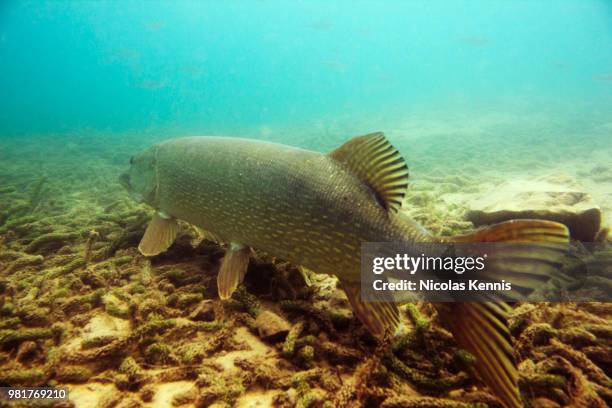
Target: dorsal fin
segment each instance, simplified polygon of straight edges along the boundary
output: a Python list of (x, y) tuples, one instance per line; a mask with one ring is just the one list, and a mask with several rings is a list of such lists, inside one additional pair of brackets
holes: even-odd
[(385, 209), (389, 209), (396, 212), (400, 208), (405, 195), (408, 184), (408, 166), (397, 149), (391, 145), (382, 132), (377, 132), (353, 138), (330, 153), (330, 157), (343, 164), (373, 190), (378, 200)]

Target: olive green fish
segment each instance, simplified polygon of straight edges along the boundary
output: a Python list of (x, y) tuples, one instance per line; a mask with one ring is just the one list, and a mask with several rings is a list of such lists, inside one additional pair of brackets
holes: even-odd
[[(218, 288), (221, 299), (228, 299), (244, 278), (252, 247), (317, 272), (337, 276), (356, 315), (372, 334), (380, 338), (388, 332), (394, 333), (400, 322), (398, 309), (391, 299), (382, 298), (380, 302), (363, 302), (360, 293), (360, 250), (362, 242), (442, 242), (400, 211), (408, 183), (408, 167), (400, 154), (380, 132), (354, 138), (328, 154), (260, 141), (217, 137), (196, 137), (171, 140), (154, 146), (131, 159), (131, 168), (119, 178), (134, 198), (152, 206), (156, 212), (138, 247), (145, 256), (153, 256), (166, 250), (173, 242), (178, 233), (177, 218), (207, 231), (207, 236), (230, 244), (219, 270)], [(481, 378), (500, 398), (507, 407), (521, 407), (517, 383), (517, 372), (507, 322), (508, 307), (502, 303), (436, 304), (441, 318), (452, 331), (459, 344), (477, 357), (476, 370)], [(508, 222), (456, 238), (461, 242), (519, 241), (524, 242), (568, 242), (568, 231), (563, 225), (548, 221), (522, 220)], [(546, 257), (535, 250), (522, 260), (544, 268), (551, 265)], [(512, 272), (514, 265), (511, 259), (502, 266)], [(524, 264), (514, 268), (524, 270)]]

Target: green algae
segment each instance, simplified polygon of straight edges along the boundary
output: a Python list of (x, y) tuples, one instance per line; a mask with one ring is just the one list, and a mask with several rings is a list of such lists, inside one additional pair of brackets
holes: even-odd
[(313, 366), (315, 357), (315, 350), (313, 346), (308, 345), (304, 345), (298, 350), (297, 354), (297, 358), (300, 364), (305, 367), (309, 368)]
[(30, 211), (32, 212), (36, 210), (41, 201), (44, 197), (44, 193), (45, 185), (48, 180), (47, 176), (42, 176), (36, 183), (33, 188), (29, 199), (28, 206)]
[(87, 265), (84, 258), (80, 255), (75, 255), (70, 257), (68, 262), (62, 265), (56, 266), (48, 270), (47, 275), (49, 279), (66, 276), (72, 272)]
[(130, 307), (122, 302), (118, 300), (107, 296), (103, 298), (103, 302), (105, 310), (109, 315), (124, 319), (128, 319), (130, 316)]
[(96, 348), (107, 345), (119, 339), (116, 335), (100, 335), (102, 336), (97, 336), (84, 339), (81, 343), (81, 349), (85, 350), (90, 349)]
[(91, 308), (99, 306), (102, 304), (102, 298), (104, 291), (103, 289), (99, 289), (85, 295), (70, 297), (72, 298), (65, 299), (61, 306), (63, 312), (68, 315), (72, 315), (80, 313), (91, 310)]
[(19, 318), (22, 323), (27, 326), (47, 326), (51, 325), (50, 314), (50, 310), (49, 308), (26, 303), (19, 307), (15, 312), (15, 313)]
[(203, 295), (200, 293), (188, 293), (184, 294), (179, 294), (176, 303), (175, 307), (180, 309), (184, 309), (199, 303), (203, 300)]
[(313, 306), (311, 303), (304, 301), (298, 301), (287, 300), (279, 302), (280, 307), (285, 311), (289, 312), (305, 314), (315, 319), (322, 327), (326, 331), (333, 337), (337, 337), (337, 332), (330, 314)]
[(16, 217), (12, 215), (9, 218), (0, 229), (0, 234), (5, 234), (10, 231), (19, 235), (23, 235), (24, 234), (33, 228), (31, 224), (38, 221), (38, 217), (34, 215), (18, 216)]
[(49, 251), (60, 248), (70, 242), (78, 238), (80, 236), (76, 233), (72, 232), (55, 232), (37, 236), (26, 248), (26, 252), (32, 253), (36, 252), (45, 251)]
[(239, 286), (233, 294), (232, 297), (251, 317), (256, 317), (262, 312), (262, 308), (260, 303), (255, 296), (247, 292), (245, 286)]
[(245, 389), (240, 378), (226, 378), (222, 376), (216, 376), (210, 378), (208, 383), (198, 397), (195, 403), (196, 407), (205, 407), (210, 405), (217, 400), (232, 405), (238, 397), (244, 393)]
[(94, 374), (92, 370), (85, 367), (77, 366), (61, 365), (55, 368), (54, 379), (62, 383), (72, 383), (70, 384), (86, 383)]
[(467, 351), (465, 350), (457, 350), (455, 354), (454, 353), (454, 358), (459, 362), (461, 366), (468, 368), (473, 366), (476, 362), (477, 361), (476, 357)]
[(4, 318), (0, 319), (0, 330), (9, 329), (15, 329), (20, 325), (21, 321), (21, 319), (17, 317), (11, 317), (7, 318)]
[(44, 258), (42, 255), (38, 255), (20, 254), (19, 257), (9, 264), (6, 270), (7, 273), (11, 273), (17, 271), (27, 268), (40, 266), (44, 262)]
[[(317, 293), (316, 278), (314, 294), (298, 290), (252, 291), (248, 279), (238, 296), (224, 306), (216, 298), (215, 266), (218, 262), (219, 248), (209, 242), (187, 247), (188, 233), (182, 231), (178, 245), (181, 250), (146, 260), (135, 249), (147, 219), (145, 209), (135, 205), (115, 185), (92, 191), (80, 186), (73, 191), (90, 191), (96, 202), (61, 192), (50, 174), (33, 213), (29, 208), (31, 194), (41, 177), (37, 174), (26, 182), (27, 190), (10, 189), (9, 196), (1, 196), (0, 227), (0, 275), (3, 282), (0, 327), (3, 351), (0, 355), (0, 380), (13, 384), (113, 382), (121, 389), (101, 405), (138, 405), (135, 396), (151, 402), (157, 385), (172, 381), (190, 381), (196, 386), (174, 398), (174, 402), (232, 404), (246, 392), (256, 391), (261, 387), (278, 391), (287, 398), (287, 406), (338, 406), (336, 397), (345, 393), (335, 373), (320, 368), (332, 366), (358, 384), (346, 393), (353, 406), (479, 406), (483, 400), (495, 405), (495, 400), (476, 379), (466, 377), (474, 358), (441, 334), (436, 316), (421, 305), (407, 306), (401, 319), (415, 330), (398, 336), (390, 345), (391, 360), (383, 355), (377, 365), (359, 364), (379, 351), (344, 303), (329, 303), (328, 294)], [(541, 397), (571, 406), (586, 401), (594, 405), (599, 400), (609, 402), (609, 380), (603, 368), (610, 366), (610, 309), (600, 305), (587, 304), (578, 306), (543, 305), (536, 310), (511, 319), (521, 370), (521, 388), (527, 404)], [(224, 372), (213, 361), (229, 351), (244, 349), (257, 354), (241, 336), (239, 329), (253, 327), (253, 316), (280, 307), (294, 325), (283, 343), (264, 349), (281, 351), (281, 356), (254, 356), (250, 364), (236, 363), (236, 378), (198, 383), (197, 377), (214, 366), (211, 376), (223, 377)], [(460, 173), (457, 179), (440, 174), (439, 186), (423, 186), (409, 194), (410, 212), (435, 232), (449, 236), (469, 229), (471, 225), (463, 220), (460, 206), (445, 205), (440, 196), (467, 191), (469, 180)], [(126, 332), (88, 337), (77, 343), (77, 350), (66, 346), (95, 317), (102, 317), (124, 322)], [(191, 311), (203, 298), (215, 303), (214, 322), (192, 321)], [(286, 262), (265, 259), (274, 276), (286, 272)], [(288, 378), (306, 367), (310, 373), (294, 384)], [(48, 337), (54, 323), (62, 322), (61, 333)], [(397, 396), (402, 387), (410, 387), (417, 395)], [(104, 300), (110, 293), (116, 299), (113, 306)]]
[(41, 384), (46, 377), (46, 375), (44, 371), (40, 369), (0, 369), (0, 383), (7, 384), (12, 384), (25, 386), (26, 385), (37, 385)]
[(68, 363), (81, 364), (93, 362), (98, 362), (106, 360), (112, 360), (115, 358), (123, 356), (130, 352), (129, 347), (131, 344), (130, 338), (121, 338), (103, 346), (95, 348), (79, 351), (64, 355), (62, 355), (61, 360)]
[(22, 328), (17, 330), (7, 329), (0, 331), (0, 345), (3, 346), (14, 345), (14, 344), (26, 341), (57, 338), (62, 335), (63, 329), (59, 324), (50, 328)]
[(292, 382), (297, 394), (297, 400), (295, 406), (302, 408), (307, 408), (312, 406), (321, 401), (321, 396), (314, 392), (310, 386), (307, 380), (308, 376), (303, 374), (297, 373), (294, 377)]
[(395, 396), (385, 401), (381, 406), (383, 408), (486, 408), (486, 405), (468, 404), (453, 400), (428, 397), (417, 397)]
[(185, 391), (181, 392), (174, 395), (171, 402), (172, 406), (179, 406), (194, 403), (198, 396), (198, 391), (199, 391), (197, 387), (193, 387)]
[(388, 354), (385, 358), (386, 365), (394, 372), (418, 387), (427, 392), (436, 392), (438, 393), (445, 392), (451, 389), (460, 387), (467, 382), (468, 378), (467, 374), (462, 373), (455, 375), (448, 375), (441, 378), (428, 376), (424, 375), (421, 371), (408, 366), (392, 354)]
[(140, 326), (131, 334), (131, 338), (141, 340), (144, 338), (151, 337), (164, 332), (171, 328), (176, 326), (176, 321), (172, 320), (160, 319), (156, 319)]
[(177, 351), (178, 358), (181, 363), (187, 365), (191, 365), (201, 363), (203, 359), (207, 356), (206, 350), (198, 343), (189, 343), (180, 347)]
[(5, 317), (9, 317), (14, 315), (15, 313), (15, 308), (14, 304), (10, 303), (7, 302), (0, 307), (0, 316)]
[(423, 316), (417, 307), (413, 304), (406, 304), (405, 307), (408, 314), (415, 326), (416, 332), (421, 333), (429, 328), (429, 320)]
[(296, 341), (302, 332), (304, 328), (304, 322), (298, 322), (297, 324), (293, 325), (284, 341), (282, 349), (283, 356), (287, 358), (291, 358), (295, 352), (295, 347)]
[(118, 368), (118, 372), (125, 375), (129, 384), (129, 388), (138, 388), (140, 384), (144, 381), (146, 374), (140, 366), (133, 357), (129, 356), (124, 358)]
[(173, 363), (177, 361), (176, 357), (174, 356), (174, 352), (169, 345), (161, 343), (153, 343), (146, 347), (144, 351), (144, 357), (147, 363), (152, 364), (169, 364)]

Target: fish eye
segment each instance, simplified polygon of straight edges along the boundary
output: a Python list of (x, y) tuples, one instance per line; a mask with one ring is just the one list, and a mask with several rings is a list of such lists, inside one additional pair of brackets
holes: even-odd
[(129, 162), (131, 165), (134, 164), (134, 156), (131, 156)]

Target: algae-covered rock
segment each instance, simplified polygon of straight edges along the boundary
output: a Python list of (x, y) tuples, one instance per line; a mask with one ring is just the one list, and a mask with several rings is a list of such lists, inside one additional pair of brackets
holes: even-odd
[(8, 384), (12, 386), (33, 386), (40, 385), (44, 382), (45, 374), (43, 370), (39, 369), (28, 369), (0, 368), (0, 383), (4, 384)]
[(492, 191), (488, 192), (479, 198), (468, 203), (469, 210), (466, 214), (466, 218), (477, 226), (492, 224), (513, 219), (526, 218), (550, 220), (560, 222), (568, 226), (572, 237), (579, 240), (589, 242), (594, 240), (601, 227), (601, 211), (590, 195), (583, 190), (574, 179), (568, 176), (559, 175), (522, 180), (516, 179), (502, 184)]
[(215, 320), (215, 314), (214, 305), (213, 301), (208, 299), (201, 302), (198, 305), (190, 315), (189, 318), (195, 321), (206, 321), (210, 322)]
[(429, 397), (399, 396), (395, 396), (385, 400), (381, 407), (386, 408), (469, 408), (471, 405), (453, 400)]
[(267, 310), (260, 313), (257, 317), (255, 321), (259, 336), (264, 340), (273, 342), (283, 340), (288, 333), (291, 327), (289, 323), (282, 317), (273, 312)]
[(176, 358), (173, 356), (173, 352), (171, 348), (167, 345), (162, 343), (153, 343), (144, 350), (144, 357), (146, 362), (150, 364), (168, 364), (176, 362)]
[(64, 365), (58, 365), (55, 371), (55, 379), (63, 383), (83, 383), (88, 382), (89, 378), (93, 376), (93, 372), (89, 369), (85, 367), (78, 366)]
[(17, 330), (0, 330), (0, 345), (5, 346), (20, 343), (26, 341), (46, 339), (56, 337), (62, 334), (61, 333), (62, 327), (58, 324), (50, 328), (25, 328)]
[(41, 235), (36, 238), (27, 246), (26, 251), (31, 253), (38, 252), (43, 250), (50, 251), (59, 248), (63, 246), (67, 243), (77, 238), (78, 238), (78, 234), (71, 232), (66, 233), (50, 233)]
[[(159, 257), (144, 258), (137, 249), (151, 210), (131, 200), (115, 181), (120, 168), (94, 157), (73, 157), (56, 153), (48, 157), (62, 157), (58, 164), (49, 159), (45, 164), (48, 179), (41, 178), (39, 166), (28, 174), (27, 168), (4, 169), (14, 161), (0, 159), (0, 383), (11, 385), (46, 385), (70, 388), (71, 401), (57, 406), (137, 407), (142, 406), (302, 406), (330, 408), (336, 406), (439, 407), (500, 408), (502, 403), (472, 374), (476, 358), (459, 347), (442, 327), (434, 309), (423, 303), (401, 305), (402, 332), (378, 345), (354, 316), (336, 278), (312, 273), (305, 279), (296, 266), (257, 251), (246, 280), (229, 301), (217, 298), (217, 268), (224, 248), (208, 240), (190, 244), (196, 232), (182, 224), (175, 248)], [(525, 406), (535, 408), (612, 406), (611, 375), (612, 305), (605, 303), (519, 304), (510, 317), (512, 340), (520, 374), (521, 399)], [(405, 212), (436, 235), (453, 236), (473, 228), (464, 211), (481, 209), (477, 205), (498, 204), (509, 218), (532, 216), (547, 218), (544, 210), (571, 226), (575, 238), (579, 232), (571, 223), (572, 217), (584, 217), (590, 198), (570, 178), (559, 176), (507, 183), (482, 196), (484, 189), (502, 181), (472, 163), (456, 171), (442, 166), (428, 174), (415, 157), (413, 183), (405, 199)], [(612, 235), (600, 228), (588, 265), (591, 280), (601, 289), (609, 288), (609, 263)], [(583, 178), (605, 215), (609, 213), (608, 190), (593, 188), (609, 181), (610, 166), (593, 169), (591, 180)], [(87, 150), (118, 160), (123, 168), (134, 148), (109, 145), (110, 155), (102, 142)], [(1, 140), (0, 156), (8, 157)]]

